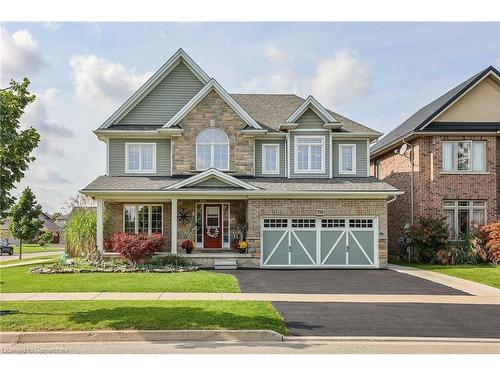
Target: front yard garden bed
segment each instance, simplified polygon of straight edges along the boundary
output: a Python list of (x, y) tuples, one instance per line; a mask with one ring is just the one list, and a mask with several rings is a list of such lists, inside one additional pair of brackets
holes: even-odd
[(256, 330), (267, 329), (286, 334), (287, 330), (283, 319), (269, 302), (229, 301), (88, 301), (55, 302), (2, 302), (2, 310), (10, 310), (10, 314), (0, 315), (0, 331), (7, 332), (63, 331), (102, 330), (122, 330), (131, 329), (136, 330), (225, 329), (247, 329)]

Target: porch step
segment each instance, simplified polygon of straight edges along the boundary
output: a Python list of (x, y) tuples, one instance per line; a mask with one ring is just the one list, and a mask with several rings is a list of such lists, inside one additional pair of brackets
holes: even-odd
[(226, 270), (237, 269), (237, 263), (236, 259), (216, 259), (214, 262), (214, 269), (219, 270)]

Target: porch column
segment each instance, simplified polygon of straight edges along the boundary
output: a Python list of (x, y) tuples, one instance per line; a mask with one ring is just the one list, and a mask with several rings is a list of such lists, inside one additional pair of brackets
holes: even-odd
[(103, 200), (98, 198), (96, 201), (97, 205), (96, 209), (97, 223), (97, 248), (100, 253), (104, 253), (103, 240), (103, 216), (104, 204)]
[(177, 254), (177, 198), (172, 198), (171, 201), (171, 253), (173, 254)]

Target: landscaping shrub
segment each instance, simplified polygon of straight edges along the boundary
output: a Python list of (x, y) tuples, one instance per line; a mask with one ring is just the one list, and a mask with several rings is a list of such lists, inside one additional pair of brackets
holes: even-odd
[(495, 263), (500, 263), (500, 221), (488, 224), (481, 227), (480, 234), (483, 241), (483, 247), (486, 253), (487, 259), (488, 260)]
[(161, 266), (184, 267), (190, 266), (194, 264), (185, 258), (179, 256), (173, 255), (169, 255), (167, 256), (153, 256), (149, 258), (146, 262), (146, 264), (156, 265)]
[(446, 246), (449, 233), (449, 229), (444, 218), (439, 218), (427, 216), (419, 216), (414, 225), (409, 229), (408, 233), (411, 243), (418, 252), (419, 259), (423, 262), (431, 262), (439, 251), (446, 250)]
[(73, 214), (68, 221), (65, 228), (66, 250), (69, 255), (73, 257), (82, 257), (89, 258), (96, 250), (96, 231), (97, 223), (96, 212), (89, 210), (81, 210), (83, 211), (78, 211)]
[(53, 241), (53, 235), (52, 233), (47, 231), (44, 231), (40, 233), (38, 240), (38, 244), (43, 247), (45, 248), (47, 245)]
[(158, 233), (154, 233), (151, 235), (120, 233), (115, 233), (112, 238), (113, 250), (119, 253), (135, 265), (141, 260), (160, 251), (164, 242), (164, 239), (162, 235)]
[(481, 240), (477, 231), (472, 231), (463, 235), (462, 235), (457, 243), (447, 247), (447, 249), (441, 250), (436, 253), (435, 262), (447, 265), (454, 265), (465, 264), (472, 265), (484, 262), (487, 258), (487, 253), (481, 248)]

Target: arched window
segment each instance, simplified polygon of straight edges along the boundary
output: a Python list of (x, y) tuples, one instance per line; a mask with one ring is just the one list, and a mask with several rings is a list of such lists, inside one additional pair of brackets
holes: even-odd
[(196, 166), (197, 170), (205, 170), (212, 167), (221, 170), (229, 170), (229, 140), (226, 134), (222, 130), (215, 128), (210, 128), (205, 130), (204, 130), (198, 135), (196, 143)]

